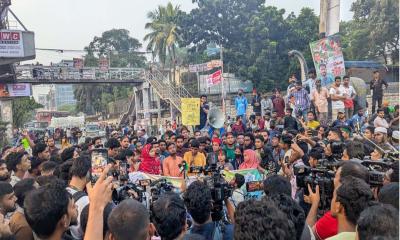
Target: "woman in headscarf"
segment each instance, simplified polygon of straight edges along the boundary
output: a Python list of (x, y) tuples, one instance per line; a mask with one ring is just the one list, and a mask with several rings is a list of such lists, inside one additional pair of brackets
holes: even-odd
[(244, 161), (241, 165), (240, 163), (239, 169), (246, 169), (253, 168), (257, 168), (259, 164), (259, 158), (254, 150), (248, 149), (246, 150), (244, 150)]
[(141, 154), (141, 162), (138, 170), (142, 172), (152, 174), (159, 175), (161, 172), (161, 164), (159, 160), (156, 156), (156, 149), (153, 148), (152, 144), (146, 144), (143, 148)]

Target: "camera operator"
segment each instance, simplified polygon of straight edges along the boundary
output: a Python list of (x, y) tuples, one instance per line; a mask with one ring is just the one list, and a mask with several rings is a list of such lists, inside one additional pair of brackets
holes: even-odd
[(184, 202), (177, 193), (165, 193), (157, 200), (152, 204), (151, 213), (151, 220), (156, 229), (157, 233), (161, 238), (161, 240), (175, 240), (182, 239), (186, 233), (187, 226), (186, 217), (186, 211), (185, 207)]
[[(211, 215), (211, 211), (213, 207), (213, 204), (211, 192), (208, 186), (204, 183), (199, 181), (195, 181), (189, 186), (187, 190), (184, 194), (184, 199), (185, 205), (194, 222), (192, 227), (188, 232), (198, 234), (203, 236), (207, 239), (215, 240), (219, 239), (228, 240), (233, 239), (233, 225), (220, 222), (213, 222)], [(230, 204), (229, 199), (225, 201), (229, 212)]]
[(91, 164), (90, 160), (86, 157), (79, 157), (74, 160), (72, 166), (70, 170), (72, 177), (66, 190), (71, 194), (77, 208), (78, 212), (78, 221), (76, 225), (70, 227), (70, 231), (73, 238), (78, 239), (83, 239), (83, 234), (82, 230), (80, 227), (80, 216), (82, 211), (85, 206), (89, 204), (89, 198), (85, 191), (86, 184), (90, 181), (90, 172)]
[(338, 160), (342, 159), (342, 157), (344, 149), (344, 144), (340, 141), (332, 141), (328, 143), (324, 149), (325, 158), (330, 162), (338, 161)]
[(241, 188), (245, 183), (245, 179), (244, 176), (238, 173), (236, 173), (234, 177), (230, 182), (230, 184), (234, 189), (234, 190), (230, 199), (234, 207), (236, 208), (240, 202), (244, 201), (244, 196), (245, 194)]
[[(309, 186), (309, 195), (304, 197), (305, 201), (311, 204), (310, 210), (306, 219), (307, 224), (313, 229), (314, 235), (320, 239), (325, 239), (332, 236), (336, 235), (338, 232), (338, 224), (337, 219), (333, 217), (330, 211), (326, 212), (317, 222), (318, 211), (320, 199), (320, 189), (318, 184), (314, 192)], [(343, 180), (345, 178), (349, 176), (360, 179), (365, 182), (368, 182), (369, 178), (369, 173), (366, 167), (365, 167), (358, 162), (350, 160), (351, 161), (343, 161), (335, 173), (335, 177), (333, 181), (334, 188), (337, 188)]]

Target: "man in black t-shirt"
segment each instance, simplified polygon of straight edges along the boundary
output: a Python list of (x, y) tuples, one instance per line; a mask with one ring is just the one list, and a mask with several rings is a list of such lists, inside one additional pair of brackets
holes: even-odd
[(209, 107), (207, 103), (207, 97), (206, 95), (202, 95), (200, 98), (200, 125), (197, 126), (198, 131), (199, 130), (205, 127), (207, 121), (207, 117), (209, 109)]

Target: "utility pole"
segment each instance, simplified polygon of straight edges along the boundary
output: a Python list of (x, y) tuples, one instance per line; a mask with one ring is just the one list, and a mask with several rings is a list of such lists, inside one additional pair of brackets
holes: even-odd
[(320, 18), (319, 29), (320, 37), (323, 38), (323, 37), (333, 35), (339, 32), (340, 18), (340, 0), (320, 0)]
[(221, 89), (222, 105), (222, 110), (225, 117), (226, 115), (226, 111), (225, 100), (225, 96), (224, 81), (223, 72), (224, 68), (223, 57), (223, 47), (221, 43), (220, 49), (220, 53), (221, 69)]

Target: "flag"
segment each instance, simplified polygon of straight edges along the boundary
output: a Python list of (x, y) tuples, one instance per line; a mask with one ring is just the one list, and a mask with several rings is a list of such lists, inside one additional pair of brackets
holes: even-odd
[(208, 75), (207, 80), (207, 87), (211, 87), (212, 86), (220, 83), (222, 79), (222, 72), (223, 71), (219, 70), (217, 71), (212, 74)]

